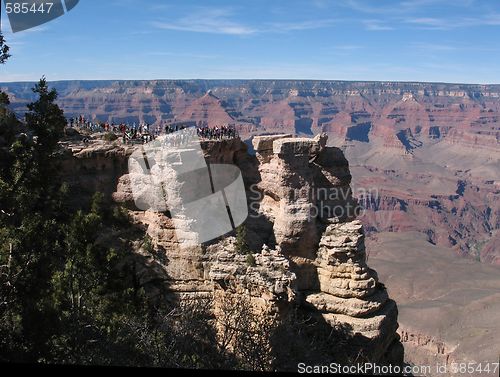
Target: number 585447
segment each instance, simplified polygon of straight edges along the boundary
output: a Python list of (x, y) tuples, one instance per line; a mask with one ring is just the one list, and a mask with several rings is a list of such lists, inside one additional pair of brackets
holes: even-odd
[(6, 13), (9, 14), (13, 13), (16, 14), (41, 13), (50, 13), (54, 3), (51, 2), (33, 3), (6, 2), (5, 5)]

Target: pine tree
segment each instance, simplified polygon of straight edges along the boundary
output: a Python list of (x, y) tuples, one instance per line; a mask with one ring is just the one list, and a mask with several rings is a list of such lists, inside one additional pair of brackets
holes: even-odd
[(4, 64), (8, 59), (11, 55), (9, 53), (10, 48), (9, 47), (6, 43), (4, 37), (0, 31), (0, 64)]
[(0, 121), (4, 138), (2, 153), (4, 158), (0, 170), (0, 227), (2, 231), (0, 235), (2, 275), (1, 279), (3, 302), (8, 302), (0, 313), (4, 321), (19, 331), (23, 343), (19, 347), (27, 349), (24, 361), (36, 362), (48, 352), (48, 341), (56, 314), (52, 308), (50, 297), (51, 285), (51, 277), (58, 265), (60, 257), (63, 253), (62, 244), (61, 226), (65, 221), (61, 205), (65, 189), (58, 178), (55, 157), (59, 139), (65, 123), (63, 113), (55, 103), (56, 92), (48, 90), (46, 80), (42, 79), (33, 89), (38, 95), (38, 100), (28, 105), (29, 111), (26, 115), (26, 123), (22, 126), (5, 108)]
[(0, 361), (82, 363), (86, 364), (124, 362), (134, 357), (135, 344), (133, 335), (127, 330), (126, 321), (142, 322), (146, 305), (130, 263), (130, 251), (113, 249), (98, 242), (100, 235), (117, 227), (127, 227), (121, 211), (111, 209), (112, 205), (106, 202), (102, 194), (95, 194), (90, 204), (82, 203), (82, 208), (71, 208), (67, 203), (68, 188), (61, 180), (57, 165), (60, 139), (66, 122), (62, 111), (55, 102), (58, 93), (48, 88), (46, 80), (42, 79), (33, 90), (39, 97), (30, 105), (23, 124), (8, 109), (8, 96), (1, 96), (0, 129), (0, 233)]
[(250, 250), (247, 243), (247, 234), (245, 225), (240, 225), (240, 226), (236, 228), (236, 243), (235, 247), (237, 252), (240, 254), (244, 255), (249, 254)]

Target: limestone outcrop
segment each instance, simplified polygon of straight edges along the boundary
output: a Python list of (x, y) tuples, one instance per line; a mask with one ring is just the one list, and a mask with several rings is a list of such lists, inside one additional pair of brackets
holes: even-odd
[(295, 283), (296, 277), (294, 273), (290, 271), (290, 261), (278, 251), (264, 247), (261, 253), (253, 254), (250, 262), (248, 255), (240, 255), (235, 248), (235, 237), (229, 237), (222, 242), (208, 247), (207, 259), (205, 263), (207, 276), (209, 280), (216, 282), (220, 285), (232, 285), (238, 293), (246, 294), (252, 297), (269, 302), (282, 301), (289, 302), (295, 299)]
[[(348, 329), (352, 346), (367, 359), (377, 362), (402, 363), (402, 347), (397, 334), (397, 308), (378, 279), (376, 272), (367, 266), (363, 226), (356, 220), (357, 204), (350, 189), (351, 177), (348, 162), (340, 149), (326, 146), (326, 138), (323, 134), (315, 138), (294, 138), (289, 135), (257, 136), (253, 141), (255, 157), (248, 153), (246, 145), (238, 139), (203, 142), (202, 147), (208, 163), (233, 164), (241, 168), (246, 189), (250, 214), (245, 224), (249, 252), (241, 253), (233, 236), (227, 235), (207, 244), (181, 247), (182, 238), (191, 236), (179, 232), (168, 212), (142, 211), (135, 207), (130, 185), (131, 179), (124, 164), (132, 152), (118, 143), (112, 148), (95, 143), (75, 151), (65, 162), (75, 172), (99, 172), (99, 178), (90, 182), (89, 190), (99, 188), (104, 192), (110, 192), (114, 200), (128, 208), (133, 222), (143, 229), (150, 240), (160, 268), (152, 269), (144, 279), (160, 279), (166, 282), (166, 290), (179, 299), (187, 297), (217, 297), (217, 292), (228, 290), (232, 295), (244, 295), (260, 305), (279, 311), (286, 307), (297, 306), (318, 320), (335, 328)], [(72, 183), (83, 187), (87, 182), (77, 176)], [(107, 174), (112, 176), (107, 180), (103, 178)], [(139, 247), (141, 253), (148, 253)]]
[(383, 356), (383, 352), (391, 347), (399, 347), (399, 338), (396, 334), (397, 326), (397, 308), (394, 301), (390, 300), (386, 290), (378, 281), (377, 273), (367, 266), (364, 242), (364, 233), (361, 223), (356, 221), (329, 225), (321, 238), (319, 249), (315, 263), (318, 269), (318, 276), (321, 291), (306, 295), (306, 301), (322, 313), (323, 318), (333, 326), (347, 324), (352, 326), (353, 331), (363, 343), (367, 342), (364, 348), (367, 352), (373, 352), (378, 358)]
[[(260, 222), (272, 223), (271, 233), (253, 232), (254, 239), (266, 243), (275, 244), (291, 262), (291, 268), (297, 277), (297, 293), (302, 304), (333, 327), (350, 327), (356, 343), (370, 360), (402, 361), (402, 348), (397, 333), (397, 306), (389, 298), (385, 287), (379, 283), (377, 273), (367, 266), (363, 226), (356, 218), (358, 208), (350, 187), (351, 178), (348, 163), (341, 151), (333, 147), (326, 147), (326, 139), (323, 134), (313, 139), (270, 136), (255, 137), (253, 142), (257, 155), (261, 180), (256, 186), (260, 189), (258, 217), (249, 220), (249, 227)], [(269, 155), (269, 145), (272, 141), (273, 153)]]

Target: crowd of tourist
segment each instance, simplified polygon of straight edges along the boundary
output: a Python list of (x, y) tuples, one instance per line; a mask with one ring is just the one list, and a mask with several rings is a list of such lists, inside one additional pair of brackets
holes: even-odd
[(116, 124), (113, 122), (103, 122), (96, 120), (93, 121), (86, 119), (83, 115), (76, 118), (70, 118), (68, 122), (69, 127), (85, 130), (91, 133), (105, 132), (117, 134), (122, 136), (124, 142), (136, 140), (144, 142), (151, 141), (161, 134), (161, 127), (159, 126), (154, 127), (146, 122), (138, 125), (134, 123), (130, 125), (125, 123)]
[(178, 132), (171, 132), (166, 134), (162, 141), (162, 145), (170, 148), (175, 147), (175, 148), (188, 146), (195, 138), (196, 133), (194, 128), (183, 128)]
[[(183, 125), (167, 125), (163, 126), (159, 125), (154, 126), (147, 123), (135, 124), (137, 123), (130, 124), (124, 123), (116, 124), (113, 122), (101, 122), (97, 120), (89, 120), (82, 115), (78, 117), (71, 117), (68, 121), (68, 127), (81, 129), (93, 133), (105, 132), (120, 135), (124, 143), (128, 143), (139, 142), (146, 143), (151, 141), (162, 135), (166, 135), (165, 144), (172, 146), (182, 146), (192, 140), (195, 135), (202, 140), (217, 140), (230, 139), (238, 137), (236, 129), (233, 125), (218, 125), (214, 127), (203, 126), (197, 127), (187, 127)], [(185, 132), (188, 128), (189, 132)]]
[(235, 127), (231, 125), (227, 126), (223, 125), (221, 126), (210, 127), (206, 126), (197, 128), (197, 134), (200, 138), (204, 139), (213, 140), (232, 139), (237, 137), (237, 132)]

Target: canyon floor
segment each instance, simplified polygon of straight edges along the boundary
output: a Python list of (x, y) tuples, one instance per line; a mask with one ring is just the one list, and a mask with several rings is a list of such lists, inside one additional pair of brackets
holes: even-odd
[(405, 360), (412, 363), (424, 365), (433, 365), (437, 363), (474, 361), (479, 362), (498, 362), (500, 351), (500, 322), (496, 319), (500, 318), (500, 268), (457, 257), (452, 251), (446, 248), (431, 245), (422, 234), (414, 232), (380, 233), (369, 238), (367, 248), (371, 250), (368, 262), (376, 270), (387, 287), (390, 295), (398, 302), (400, 331), (405, 349)]
[[(500, 318), (500, 267), (497, 260), (499, 234), (495, 229), (495, 216), (484, 216), (487, 206), (498, 212), (498, 179), (500, 172), (498, 151), (451, 144), (441, 141), (429, 143), (406, 155), (375, 140), (365, 143), (336, 140), (343, 148), (350, 163), (354, 188), (359, 192), (368, 191), (378, 196), (366, 209), (361, 219), (370, 235), (367, 244), (370, 266), (377, 270), (389, 293), (398, 302), (400, 333), (405, 349), (405, 361), (419, 365), (433, 365), (467, 361), (486, 362), (498, 362), (500, 353), (500, 323), (496, 319)], [(474, 252), (467, 254), (461, 252), (460, 244), (465, 245)], [(456, 233), (458, 242), (452, 247), (449, 241)], [(486, 231), (488, 221), (494, 228)]]

